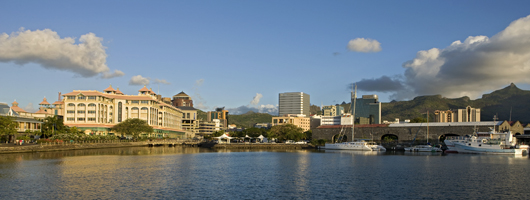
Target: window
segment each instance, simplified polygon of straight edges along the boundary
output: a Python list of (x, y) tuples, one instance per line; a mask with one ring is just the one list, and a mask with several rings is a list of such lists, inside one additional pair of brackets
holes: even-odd
[(87, 106), (83, 103), (81, 103), (79, 104), (77, 105), (81, 107)]
[(96, 119), (94, 118), (88, 118), (88, 121), (96, 121)]
[(113, 115), (112, 111), (111, 113), (110, 111), (109, 115)]
[(84, 114), (86, 112), (83, 110), (78, 110), (77, 113), (80, 114)]
[(66, 119), (68, 120), (66, 121), (75, 121), (75, 118), (71, 117)]
[(77, 121), (85, 121), (85, 118), (77, 118)]
[(133, 104), (138, 104), (140, 102), (138, 100), (134, 100), (130, 102)]
[(87, 98), (84, 96), (78, 96), (78, 100), (83, 100)]
[(74, 114), (76, 112), (73, 110), (68, 110), (67, 113), (70, 114)]
[(89, 114), (95, 114), (97, 112), (95, 111), (88, 111)]
[(92, 103), (87, 106), (91, 107), (95, 107), (97, 105), (93, 103)]
[(150, 101), (142, 100), (141, 103), (144, 104), (148, 104), (149, 102)]
[(96, 100), (96, 96), (89, 96), (88, 99), (91, 100)]
[(75, 100), (75, 96), (67, 96), (67, 99), (70, 100)]
[(75, 104), (71, 103), (69, 103), (68, 106), (75, 106)]

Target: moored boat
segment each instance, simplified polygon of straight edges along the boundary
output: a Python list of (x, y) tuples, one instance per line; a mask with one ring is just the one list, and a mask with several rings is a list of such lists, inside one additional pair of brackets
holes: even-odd
[(417, 146), (407, 147), (403, 149), (406, 151), (423, 152), (440, 152), (442, 151), (441, 148), (437, 147), (434, 147), (430, 145), (415, 145)]

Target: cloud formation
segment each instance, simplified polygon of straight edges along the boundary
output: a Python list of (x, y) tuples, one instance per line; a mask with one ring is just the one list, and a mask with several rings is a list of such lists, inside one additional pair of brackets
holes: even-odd
[[(485, 92), (501, 88), (512, 83), (530, 83), (530, 38), (530, 14), (529, 16), (515, 20), (503, 30), (490, 38), (486, 36), (469, 36), (463, 42), (459, 40), (442, 49), (435, 48), (419, 51), (413, 59), (403, 63), (404, 73), (401, 77), (388, 80), (388, 77), (364, 80), (357, 84), (365, 84), (363, 83), (376, 85), (371, 91), (394, 92), (392, 97), (397, 100), (410, 99), (418, 95), (426, 95), (439, 94), (451, 98), (466, 96), (473, 98), (477, 98)], [(394, 85), (387, 85), (387, 90), (377, 87), (386, 83), (394, 83)], [(399, 81), (403, 87), (396, 86)]]
[(269, 104), (265, 105), (260, 105), (256, 107), (242, 106), (235, 108), (227, 108), (230, 114), (238, 115), (248, 113), (246, 112), (252, 111), (258, 113), (266, 113), (277, 116), (278, 114), (278, 106), (277, 106)]
[(170, 83), (164, 79), (155, 79), (154, 82), (157, 83), (168, 85), (172, 84)]
[(368, 38), (355, 38), (357, 39), (350, 40), (347, 46), (347, 48), (351, 51), (368, 53), (371, 52), (378, 52), (382, 50), (382, 49), (379, 42), (376, 40)]
[(119, 70), (115, 70), (113, 73), (107, 72), (103, 72), (101, 77), (105, 79), (108, 79), (116, 77), (120, 77), (125, 75), (125, 73)]
[(106, 64), (107, 55), (104, 47), (101, 43), (103, 39), (97, 36), (93, 33), (88, 33), (79, 37), (79, 42), (77, 45), (75, 38), (66, 37), (62, 38), (55, 32), (49, 29), (31, 31), (21, 28), (18, 32), (14, 32), (9, 35), (6, 33), (0, 33), (0, 62), (14, 62), (15, 64), (22, 65), (29, 63), (36, 63), (47, 69), (52, 69), (64, 71), (69, 71), (84, 77), (92, 77), (100, 74), (104, 78), (115, 77), (124, 74), (121, 71), (108, 74), (110, 70)]
[(138, 76), (134, 76), (130, 79), (129, 84), (130, 85), (148, 85), (150, 82), (149, 78), (142, 77), (141, 75), (136, 75)]
[(262, 97), (263, 97), (263, 95), (259, 93), (256, 93), (256, 95), (250, 103), (252, 105), (257, 105)]
[(22, 109), (25, 110), (27, 112), (33, 113), (38, 111), (38, 109), (35, 109), (33, 105), (33, 103), (27, 103), (29, 104)]

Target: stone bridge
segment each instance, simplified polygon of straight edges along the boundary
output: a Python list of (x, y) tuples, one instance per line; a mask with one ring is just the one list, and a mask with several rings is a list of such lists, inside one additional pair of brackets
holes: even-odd
[[(384, 138), (389, 136), (393, 138), (397, 138), (397, 142), (403, 142), (415, 140), (418, 141), (427, 141), (427, 131), (428, 133), (428, 139), (430, 142), (437, 143), (444, 136), (457, 136), (472, 135), (475, 128), (480, 132), (486, 132), (490, 131), (490, 127), (493, 127), (493, 123), (486, 125), (487, 124), (477, 125), (473, 125), (445, 126), (427, 126), (426, 124), (414, 123), (415, 124), (399, 125), (388, 125), (384, 124), (368, 125), (356, 125), (354, 139), (368, 139), (376, 141), (382, 141)], [(352, 131), (351, 126), (333, 125), (335, 126), (321, 126), (313, 130), (313, 139), (324, 139), (331, 141), (336, 138), (338, 134), (342, 131), (345, 133), (346, 141), (351, 141)]]

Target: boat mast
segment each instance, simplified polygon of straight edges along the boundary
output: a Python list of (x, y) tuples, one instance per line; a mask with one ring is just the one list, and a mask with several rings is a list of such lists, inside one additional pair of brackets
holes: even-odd
[(354, 142), (354, 131), (355, 115), (356, 98), (356, 93), (357, 87), (355, 83), (355, 91), (353, 91), (353, 83), (352, 85), (352, 90), (351, 94), (352, 102), (351, 100), (352, 104), (352, 140), (350, 141)]
[(427, 109), (427, 144), (429, 144), (429, 112)]

